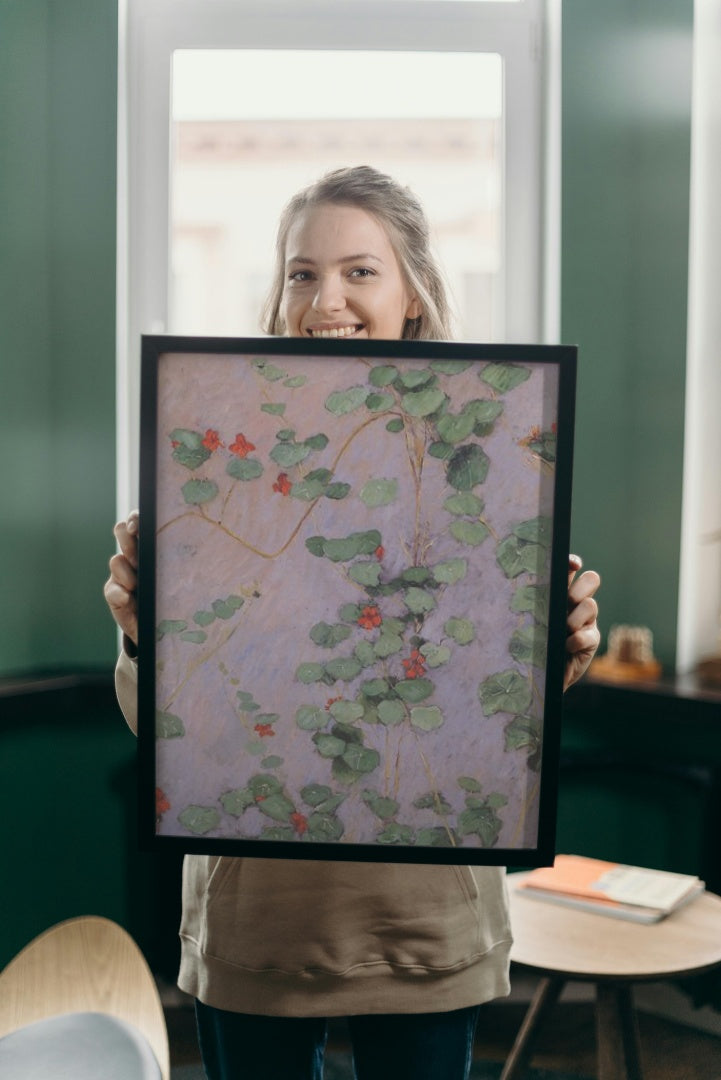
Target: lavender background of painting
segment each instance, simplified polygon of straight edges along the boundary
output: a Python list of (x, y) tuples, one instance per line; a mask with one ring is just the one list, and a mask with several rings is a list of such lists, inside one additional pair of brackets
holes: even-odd
[[(518, 666), (508, 653), (511, 632), (532, 620), (508, 607), (518, 582), (508, 580), (496, 562), (496, 543), (521, 521), (553, 513), (553, 470), (518, 444), (534, 426), (547, 431), (556, 420), (558, 373), (555, 365), (526, 363), (532, 377), (505, 395), (497, 395), (479, 379), (480, 363), (459, 375), (438, 377), (456, 413), (467, 399), (502, 397), (505, 408), (492, 433), (480, 440), (491, 461), (487, 480), (473, 491), (486, 501), (482, 516), (494, 532), (478, 548), (460, 544), (446, 531), (453, 518), (441, 506), (450, 493), (441, 461), (425, 455), (420, 518), (432, 563), (462, 555), (470, 567), (464, 580), (445, 587), (424, 626), (424, 637), (440, 642), (448, 617), (469, 618), (476, 627), (475, 641), (463, 647), (452, 642), (452, 660), (431, 672), (437, 691), (424, 705), (441, 704), (446, 722), (436, 732), (365, 725), (365, 743), (381, 753), (382, 767), (347, 790), (331, 778), (331, 760), (320, 758), (308, 733), (294, 723), (300, 704), (323, 706), (331, 696), (353, 697), (358, 683), (375, 673), (366, 671), (353, 683), (303, 685), (293, 677), (299, 663), (350, 654), (357, 641), (375, 636), (357, 626), (349, 639), (331, 651), (313, 644), (307, 633), (318, 621), (337, 622), (341, 605), (364, 601), (362, 591), (345, 577), (344, 564), (313, 556), (304, 546), (307, 536), (346, 537), (350, 532), (374, 528), (382, 533), (384, 581), (408, 566), (416, 501), (402, 434), (386, 432), (387, 414), (370, 415), (364, 407), (346, 416), (334, 416), (323, 407), (329, 392), (367, 383), (368, 364), (354, 357), (337, 361), (290, 356), (269, 358), (290, 375), (307, 374), (305, 386), (293, 389), (265, 379), (245, 356), (171, 354), (161, 357), (158, 384), (157, 553), (157, 619), (185, 619), (192, 628), (192, 614), (233, 593), (246, 601), (231, 620), (215, 620), (202, 646), (169, 634), (157, 643), (156, 706), (182, 718), (185, 737), (157, 740), (157, 783), (170, 805), (157, 827), (162, 835), (190, 835), (177, 818), (187, 806), (214, 807), (222, 817), (206, 838), (257, 838), (271, 822), (253, 807), (237, 818), (222, 812), (221, 794), (244, 786), (269, 754), (284, 759), (274, 772), (300, 810), (299, 789), (313, 781), (350, 794), (336, 812), (345, 829), (341, 843), (372, 843), (381, 826), (360, 795), (367, 788), (400, 801), (398, 820), (417, 828), (439, 823), (430, 811), (413, 808), (413, 800), (431, 789), (429, 775), (457, 813), (465, 807), (458, 776), (473, 776), (485, 795), (499, 791), (509, 800), (498, 812), (503, 821), (497, 848), (536, 847), (538, 823), (538, 773), (528, 769), (526, 749), (504, 750), (505, 713), (484, 717), (478, 697), (478, 685), (490, 674)], [(340, 445), (364, 422), (335, 467), (334, 480), (350, 482), (352, 493), (342, 501), (320, 498), (308, 513), (308, 504), (272, 491), (280, 469), (267, 458), (280, 428), (293, 428), (299, 441), (322, 431), (329, 437), (327, 448), (312, 454), (300, 469), (332, 468)], [(256, 446), (250, 455), (265, 463), (263, 476), (251, 482), (232, 481), (224, 472), (229, 454), (219, 452), (194, 473), (172, 460), (169, 433), (175, 428), (216, 429), (227, 447), (239, 431)], [(220, 518), (242, 543), (185, 503), (180, 487), (194, 476), (215, 479), (221, 494), (202, 508), (208, 518)], [(397, 478), (399, 496), (391, 505), (370, 510), (357, 495), (370, 478)], [(273, 737), (259, 738), (252, 715), (242, 718), (237, 709), (237, 690), (252, 694), (262, 713), (278, 713)], [(542, 716), (543, 672), (534, 670), (535, 715)], [(403, 611), (397, 595), (378, 602), (385, 616)], [(282, 417), (261, 411), (262, 403), (286, 403)], [(424, 365), (388, 360), (401, 370)], [(397, 675), (404, 652), (389, 661)], [(481, 846), (477, 836), (468, 836), (465, 846)]]

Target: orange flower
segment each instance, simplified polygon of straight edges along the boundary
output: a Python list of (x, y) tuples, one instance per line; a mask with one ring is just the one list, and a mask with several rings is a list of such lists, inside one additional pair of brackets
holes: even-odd
[(519, 445), (524, 446), (530, 446), (531, 443), (538, 440), (541, 436), (541, 431), (538, 426), (534, 425), (527, 436), (519, 440)]
[(290, 815), (290, 820), (298, 834), (302, 835), (308, 830), (308, 825), (306, 817), (299, 812), (295, 812)]
[(418, 649), (413, 649), (408, 659), (402, 660), (402, 664), (405, 669), (405, 677), (408, 679), (413, 679), (418, 677), (422, 677), (425, 673), (425, 659)]
[(279, 492), (282, 496), (287, 496), (290, 492), (292, 485), (286, 473), (282, 472), (278, 474), (277, 480), (273, 485), (273, 491)]
[(383, 545), (379, 545), (375, 550), (374, 554), (379, 561), (383, 559), (385, 552)]
[(159, 788), (155, 788), (156, 810), (156, 817), (160, 817), (165, 812), (171, 809), (171, 805), (163, 791)]
[(235, 442), (229, 446), (229, 450), (234, 454), (241, 458), (245, 458), (250, 451), (256, 449), (255, 445), (248, 441), (242, 433), (237, 433), (236, 436)]
[(255, 725), (254, 729), (260, 738), (275, 736), (275, 733), (270, 723), (259, 723)]
[(342, 696), (338, 696), (336, 697), (332, 697), (328, 699), (325, 706), (325, 711), (329, 711), (332, 705), (336, 702), (342, 700)]
[(371, 630), (382, 624), (382, 618), (378, 607), (374, 605), (366, 605), (361, 611), (361, 613), (357, 620), (358, 624), (364, 629)]
[(216, 450), (224, 445), (220, 439), (218, 431), (213, 429), (207, 429), (201, 444), (207, 449), (212, 452)]

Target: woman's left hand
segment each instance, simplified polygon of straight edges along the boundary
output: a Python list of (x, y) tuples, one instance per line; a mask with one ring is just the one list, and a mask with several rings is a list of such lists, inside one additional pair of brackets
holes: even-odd
[(590, 665), (600, 642), (600, 633), (597, 626), (598, 605), (593, 597), (601, 583), (600, 576), (594, 571), (587, 571), (575, 577), (582, 567), (582, 560), (577, 555), (569, 555), (568, 587), (568, 608), (566, 649), (567, 655), (563, 687), (564, 691), (580, 679)]

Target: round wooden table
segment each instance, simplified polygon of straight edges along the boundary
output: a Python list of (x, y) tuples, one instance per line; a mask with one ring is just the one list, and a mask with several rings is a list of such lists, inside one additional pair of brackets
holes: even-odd
[(596, 1024), (599, 1080), (642, 1080), (636, 1020), (632, 1000), (632, 985), (637, 982), (662, 980), (699, 974), (721, 965), (721, 898), (707, 891), (658, 923), (644, 924), (578, 910), (526, 897), (518, 886), (526, 874), (508, 874), (513, 940), (511, 960), (542, 976), (503, 1071), (500, 1080), (520, 1080), (531, 1057), (535, 1035), (567, 981), (594, 982), (596, 989)]

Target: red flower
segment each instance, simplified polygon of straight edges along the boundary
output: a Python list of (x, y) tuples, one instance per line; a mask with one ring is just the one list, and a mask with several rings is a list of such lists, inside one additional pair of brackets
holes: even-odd
[(265, 795), (260, 794), (255, 796), (255, 802), (258, 803), (264, 801), (265, 801), (266, 797)]
[(156, 817), (160, 817), (165, 812), (171, 809), (171, 805), (163, 791), (159, 788), (155, 788), (156, 810)]
[(235, 442), (229, 446), (229, 450), (234, 454), (241, 458), (245, 458), (250, 451), (256, 449), (255, 445), (248, 441), (242, 433), (237, 433), (236, 436)]
[(212, 452), (216, 450), (224, 445), (220, 439), (218, 431), (213, 429), (207, 429), (201, 444), (207, 449)]
[(260, 738), (275, 736), (275, 733), (270, 723), (259, 723), (255, 725), (254, 729)]
[(379, 545), (375, 550), (374, 554), (379, 561), (383, 559), (385, 551), (382, 545)]
[(410, 658), (402, 660), (402, 664), (405, 669), (405, 678), (412, 679), (425, 675), (425, 659), (418, 649), (413, 649), (410, 655)]
[(332, 697), (328, 699), (325, 706), (325, 711), (329, 711), (332, 705), (336, 702), (342, 700), (342, 696), (338, 696), (336, 697)]
[(282, 472), (278, 474), (277, 480), (273, 485), (273, 491), (279, 492), (282, 496), (287, 496), (290, 492), (292, 485), (286, 473)]
[(298, 812), (295, 812), (290, 815), (290, 820), (298, 834), (302, 835), (308, 830), (308, 825), (306, 817), (302, 814)]
[(173, 449), (174, 449), (181, 445), (180, 441), (178, 440), (171, 440), (171, 445)]
[(366, 605), (361, 611), (361, 613), (357, 620), (358, 624), (364, 629), (371, 630), (382, 624), (382, 618), (378, 607), (374, 605)]

